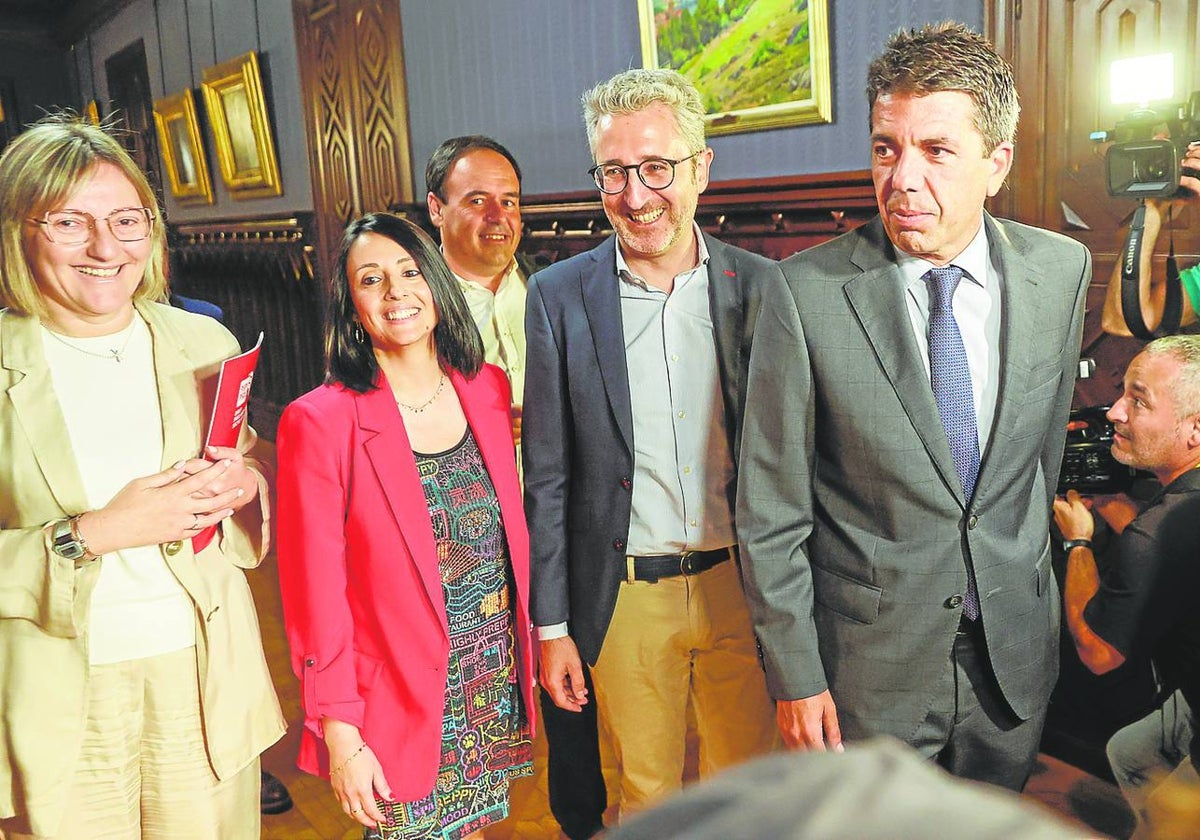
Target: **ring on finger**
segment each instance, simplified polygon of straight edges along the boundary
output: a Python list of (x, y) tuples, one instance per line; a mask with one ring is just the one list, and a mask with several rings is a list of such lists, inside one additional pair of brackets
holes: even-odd
[(349, 811), (352, 815), (355, 814), (362, 813), (364, 809), (360, 807), (358, 808), (353, 808)]
[(188, 530), (200, 530), (201, 527), (200, 522), (200, 515), (194, 512), (193, 515), (194, 519), (193, 523)]

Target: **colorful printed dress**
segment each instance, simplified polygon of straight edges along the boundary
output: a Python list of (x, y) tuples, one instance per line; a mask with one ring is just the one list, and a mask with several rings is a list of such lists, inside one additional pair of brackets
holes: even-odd
[(507, 817), (509, 779), (532, 773), (532, 746), (516, 676), (510, 565), (498, 501), (475, 440), (469, 428), (460, 443), (446, 452), (430, 455), (414, 452), (432, 522), (449, 625), (450, 645), (441, 756), (435, 788), (430, 795), (412, 802), (378, 803), (389, 822), (363, 834), (369, 840), (456, 840)]

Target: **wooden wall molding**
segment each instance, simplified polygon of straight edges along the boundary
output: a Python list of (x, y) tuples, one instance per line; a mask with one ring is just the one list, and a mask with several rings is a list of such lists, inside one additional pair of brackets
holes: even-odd
[[(855, 228), (876, 215), (877, 209), (869, 169), (848, 172), (720, 182), (712, 184), (700, 197), (696, 219), (703, 230), (723, 240), (777, 260)], [(595, 190), (522, 197), (523, 251), (541, 254), (555, 261), (592, 248), (613, 232)], [(428, 219), (424, 205), (412, 204), (392, 208), (428, 225)]]

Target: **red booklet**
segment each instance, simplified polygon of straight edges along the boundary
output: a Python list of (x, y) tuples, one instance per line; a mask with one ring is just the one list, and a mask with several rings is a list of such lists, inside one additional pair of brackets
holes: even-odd
[[(232, 447), (236, 445), (247, 416), (249, 395), (263, 339), (262, 331), (252, 348), (223, 362), (217, 380), (209, 428), (205, 440), (205, 449), (209, 446)], [(212, 525), (192, 537), (193, 550), (197, 554), (207, 546), (215, 535), (217, 526)]]

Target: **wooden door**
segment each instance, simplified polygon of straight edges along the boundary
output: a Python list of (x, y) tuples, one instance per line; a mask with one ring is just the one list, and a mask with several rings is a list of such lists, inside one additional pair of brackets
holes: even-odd
[[(1123, 241), (1120, 231), (1135, 207), (1133, 200), (1111, 198), (1106, 191), (1104, 151), (1088, 139), (1092, 131), (1111, 129), (1133, 106), (1109, 103), (1109, 66), (1114, 59), (1169, 51), (1176, 56), (1175, 100), (1182, 101), (1200, 86), (1200, 33), (1196, 0), (988, 0), (988, 34), (1014, 66), (1022, 108), (1013, 173), (1004, 192), (993, 203), (994, 213), (1070, 235), (1087, 245), (1093, 253), (1095, 282), (1089, 296), (1089, 315), (1084, 342), (1085, 354), (1096, 358), (1100, 375), (1078, 388), (1080, 402), (1107, 402), (1117, 392), (1120, 375), (1140, 343), (1104, 336), (1099, 329), (1100, 310), (1110, 273)], [(1200, 215), (1193, 206), (1174, 221), (1175, 245), (1183, 266), (1200, 261)]]
[(382, 210), (414, 199), (399, 6), (398, 0), (294, 0), (293, 5), (315, 203), (318, 261), (323, 276), (328, 277), (328, 269), (346, 223), (365, 212)]

